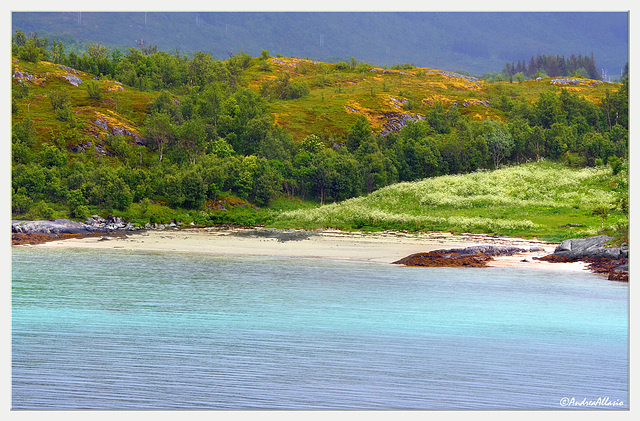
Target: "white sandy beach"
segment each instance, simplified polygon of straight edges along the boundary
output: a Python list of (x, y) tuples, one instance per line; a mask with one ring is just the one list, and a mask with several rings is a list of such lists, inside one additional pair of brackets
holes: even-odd
[(252, 231), (236, 229), (202, 228), (184, 228), (158, 231), (153, 230), (129, 233), (122, 236), (109, 236), (77, 238), (54, 241), (30, 247), (42, 247), (186, 253), (198, 253), (216, 255), (296, 257), (303, 258), (326, 258), (330, 259), (382, 263), (391, 263), (412, 254), (442, 249), (459, 248), (476, 245), (502, 245), (519, 247), (525, 249), (542, 248), (543, 251), (531, 252), (510, 256), (499, 257), (490, 262), (488, 266), (578, 271), (586, 270), (586, 264), (581, 262), (571, 263), (551, 263), (532, 259), (550, 254), (555, 248), (555, 244), (518, 238), (504, 237), (494, 237), (483, 235), (455, 235), (444, 233), (409, 234), (393, 232), (373, 233), (356, 233), (327, 230), (319, 232), (305, 239), (298, 240), (280, 241), (276, 238), (249, 235)]

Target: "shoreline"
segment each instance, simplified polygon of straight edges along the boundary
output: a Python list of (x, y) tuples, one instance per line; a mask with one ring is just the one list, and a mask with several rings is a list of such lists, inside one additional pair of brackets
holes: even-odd
[(336, 230), (306, 231), (208, 227), (185, 227), (172, 229), (135, 231), (125, 233), (82, 236), (71, 238), (55, 239), (37, 244), (23, 244), (15, 247), (40, 247), (74, 249), (137, 251), (204, 254), (224, 256), (262, 256), (304, 258), (321, 258), (337, 260), (391, 264), (412, 254), (482, 245), (509, 246), (536, 250), (507, 256), (498, 256), (487, 262), (486, 266), (491, 267), (575, 271), (589, 271), (585, 262), (555, 263), (533, 259), (552, 254), (557, 244), (514, 237), (498, 237), (482, 234), (419, 233), (411, 234), (399, 232), (387, 231), (377, 233), (347, 232)]

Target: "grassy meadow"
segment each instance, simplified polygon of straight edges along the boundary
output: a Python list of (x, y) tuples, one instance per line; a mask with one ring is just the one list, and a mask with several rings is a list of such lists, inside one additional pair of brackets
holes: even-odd
[[(489, 171), (481, 171), (469, 174), (444, 176), (392, 185), (368, 195), (311, 209), (283, 211), (274, 218), (273, 225), (278, 227), (319, 228), (333, 228), (355, 230), (447, 231), (457, 233), (492, 233), (500, 235), (531, 237), (552, 241), (618, 231), (628, 224), (626, 216), (619, 208), (620, 200), (627, 197), (628, 179), (626, 170), (614, 175), (609, 167), (574, 169), (551, 162), (536, 162)], [(603, 205), (610, 209), (603, 222), (603, 217), (594, 214), (594, 209)]]

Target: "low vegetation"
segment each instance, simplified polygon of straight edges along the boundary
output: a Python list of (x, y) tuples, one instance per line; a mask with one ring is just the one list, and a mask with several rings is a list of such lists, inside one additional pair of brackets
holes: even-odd
[(442, 176), (413, 182), (399, 183), (379, 190), (365, 197), (360, 197), (316, 208), (283, 212), (275, 220), (275, 225), (310, 228), (331, 227), (344, 229), (427, 231), (440, 231), (484, 233), (533, 237), (556, 241), (567, 238), (587, 236), (605, 232), (626, 236), (628, 207), (627, 198), (628, 181), (626, 171), (613, 175), (609, 167), (573, 169), (552, 162), (539, 162), (510, 167), (492, 171), (479, 171), (471, 174)]

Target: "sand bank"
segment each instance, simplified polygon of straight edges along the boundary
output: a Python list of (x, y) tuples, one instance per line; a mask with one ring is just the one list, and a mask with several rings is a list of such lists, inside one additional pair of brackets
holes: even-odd
[(340, 260), (382, 263), (391, 263), (414, 253), (479, 245), (502, 245), (519, 247), (524, 249), (539, 248), (539, 251), (495, 258), (488, 266), (522, 268), (564, 270), (586, 270), (586, 264), (580, 262), (557, 264), (532, 259), (550, 254), (555, 248), (555, 244), (517, 238), (480, 235), (454, 235), (447, 233), (434, 233), (412, 234), (393, 232), (371, 233), (358, 233), (329, 230), (301, 233), (306, 235), (284, 237), (260, 235), (274, 232), (265, 230), (223, 229), (212, 227), (208, 228), (187, 228), (156, 231), (152, 230), (130, 233), (125, 235), (76, 238), (48, 242), (31, 247), (68, 248), (105, 250), (119, 250), (179, 253), (196, 253), (216, 255), (297, 257), (302, 258), (326, 258)]

